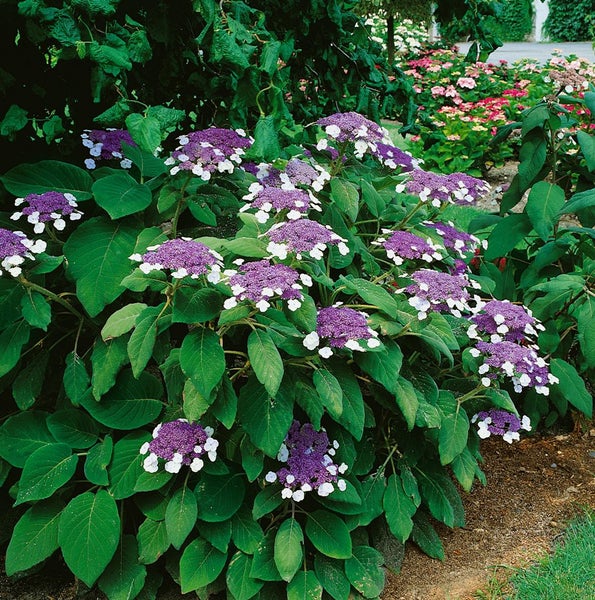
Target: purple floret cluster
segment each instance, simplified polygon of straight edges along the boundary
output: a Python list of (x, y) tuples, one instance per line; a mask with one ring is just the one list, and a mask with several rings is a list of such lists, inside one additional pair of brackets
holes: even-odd
[(73, 221), (81, 219), (82, 213), (77, 208), (76, 198), (71, 193), (63, 193), (55, 191), (49, 191), (41, 194), (30, 194), (22, 198), (15, 199), (15, 207), (21, 207), (19, 211), (15, 212), (11, 215), (11, 220), (17, 220), (22, 217), (26, 217), (27, 222), (34, 225), (34, 232), (38, 234), (43, 232), (47, 224), (51, 223), (56, 230), (63, 231), (66, 225), (66, 219)]
[(430, 238), (424, 239), (419, 236), (408, 231), (399, 231), (383, 230), (383, 234), (388, 235), (388, 237), (382, 237), (373, 242), (373, 244), (383, 246), (386, 252), (388, 258), (392, 260), (396, 265), (402, 265), (405, 259), (414, 260), (418, 259), (426, 262), (430, 262), (443, 259), (442, 248), (432, 242)]
[(31, 240), (22, 232), (0, 228), (0, 267), (1, 265), (0, 276), (5, 272), (14, 277), (18, 277), (22, 271), (22, 265), (26, 259), (34, 260), (34, 254), (44, 252), (47, 246), (46, 242), (42, 240)]
[(130, 168), (132, 165), (131, 161), (123, 156), (123, 151), (122, 144), (137, 147), (128, 131), (120, 129), (110, 128), (103, 130), (85, 130), (81, 136), (83, 146), (89, 149), (89, 153), (91, 157), (85, 160), (85, 166), (89, 169), (94, 169), (97, 165), (97, 160), (108, 160), (119, 159), (121, 168)]
[(160, 462), (164, 461), (164, 468), (167, 473), (178, 473), (183, 465), (188, 465), (193, 472), (198, 472), (203, 468), (205, 456), (212, 462), (216, 460), (219, 442), (212, 437), (214, 430), (209, 427), (204, 427), (197, 423), (192, 423), (184, 419), (178, 419), (173, 421), (162, 423), (156, 426), (152, 434), (153, 439), (143, 444), (140, 449), (140, 454), (144, 455), (149, 454), (143, 461), (143, 469), (151, 474), (158, 471)]
[(481, 242), (477, 237), (456, 228), (452, 222), (445, 223), (441, 222), (435, 222), (425, 221), (423, 224), (434, 231), (441, 236), (443, 245), (446, 249), (454, 251), (460, 258), (465, 258), (467, 254), (472, 253), (478, 248)]
[(335, 441), (331, 443), (325, 430), (316, 431), (310, 423), (301, 424), (298, 420), (294, 420), (276, 458), (287, 465), (276, 471), (269, 471), (265, 477), (265, 482), (272, 483), (278, 481), (283, 485), (282, 497), (299, 502), (303, 500), (307, 492), (316, 491), (319, 496), (324, 497), (332, 493), (336, 488), (343, 492), (346, 488), (346, 482), (338, 477), (348, 469), (345, 463), (338, 465), (332, 459), (340, 445)]
[(531, 431), (531, 426), (529, 417), (525, 415), (521, 418), (514, 414), (501, 409), (491, 409), (487, 411), (481, 411), (475, 414), (470, 421), (478, 425), (478, 437), (485, 439), (493, 435), (501, 436), (506, 442), (511, 443), (516, 440), (520, 439), (520, 430)]
[(286, 189), (279, 187), (264, 186), (259, 183), (253, 183), (249, 188), (249, 193), (242, 197), (248, 202), (240, 209), (241, 213), (251, 209), (257, 209), (255, 216), (258, 223), (266, 223), (271, 216), (280, 213), (290, 220), (299, 219), (311, 209), (321, 211), (320, 202), (310, 191), (296, 188)]

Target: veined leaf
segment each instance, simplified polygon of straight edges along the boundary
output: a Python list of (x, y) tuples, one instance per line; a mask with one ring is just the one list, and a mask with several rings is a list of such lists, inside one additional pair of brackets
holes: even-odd
[(300, 524), (293, 518), (288, 518), (282, 523), (277, 531), (274, 544), (274, 559), (276, 567), (284, 581), (290, 582), (301, 566), (303, 561), (303, 547), (304, 537)]
[(317, 510), (308, 514), (306, 520), (306, 535), (310, 541), (319, 552), (331, 558), (344, 559), (350, 558), (352, 554), (352, 544), (349, 531), (344, 521), (337, 515), (325, 510)]
[(180, 354), (180, 365), (185, 375), (191, 379), (193, 384), (204, 397), (208, 398), (215, 387), (219, 382), (225, 371), (225, 355), (219, 341), (219, 336), (212, 330), (200, 327), (187, 334), (182, 343)]
[(96, 203), (108, 213), (110, 217), (114, 220), (143, 211), (151, 204), (152, 198), (152, 194), (149, 187), (139, 183), (127, 173), (122, 172), (100, 178), (93, 184), (92, 191), (95, 197)]
[(248, 355), (257, 378), (271, 396), (274, 398), (280, 386), (284, 372), (283, 361), (270, 335), (265, 331), (259, 329), (255, 329), (249, 334), (247, 345)]
[(180, 560), (180, 580), (181, 590), (183, 594), (202, 588), (215, 580), (223, 570), (227, 558), (226, 554), (216, 549), (204, 539), (198, 538), (190, 543), (185, 549)]
[(146, 574), (146, 567), (139, 563), (137, 541), (133, 535), (124, 535), (113, 558), (98, 581), (98, 587), (112, 600), (130, 600), (137, 597), (144, 585)]
[(177, 489), (169, 500), (166, 511), (165, 518), (166, 529), (168, 538), (178, 551), (196, 524), (198, 509), (196, 497), (192, 490), (184, 485), (183, 487)]

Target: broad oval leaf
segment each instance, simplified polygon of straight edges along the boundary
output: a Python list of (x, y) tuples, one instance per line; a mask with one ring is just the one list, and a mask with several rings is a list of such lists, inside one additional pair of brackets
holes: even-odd
[(190, 378), (197, 389), (205, 398), (209, 398), (212, 391), (219, 382), (225, 370), (225, 356), (224, 351), (220, 344), (219, 337), (214, 331), (200, 327), (187, 334), (182, 343), (180, 354), (180, 365), (185, 375)]
[(60, 520), (58, 539), (65, 561), (72, 573), (84, 582), (88, 587), (92, 586), (110, 562), (116, 551), (120, 537), (120, 520), (117, 506), (113, 497), (106, 490), (99, 490), (96, 494), (86, 492), (72, 499), (63, 511)]
[(148, 306), (144, 303), (139, 302), (126, 305), (109, 316), (101, 330), (101, 336), (104, 341), (120, 336), (129, 331), (134, 327), (138, 315)]
[(349, 531), (344, 521), (337, 515), (325, 510), (317, 510), (307, 515), (305, 531), (308, 538), (315, 548), (323, 554), (329, 557), (339, 559), (346, 559), (351, 557), (352, 553), (352, 543)]
[(95, 421), (87, 414), (83, 411), (75, 409), (64, 409), (51, 414), (47, 419), (47, 424), (50, 431), (57, 441), (65, 444), (74, 449), (83, 449), (91, 447), (97, 440), (99, 430)]
[(139, 476), (143, 473), (141, 457), (140, 458), (139, 450), (147, 436), (144, 432), (140, 431), (129, 434), (118, 441), (114, 446), (111, 461), (107, 469), (110, 483), (108, 490), (117, 501), (132, 496), (136, 491), (135, 487)]
[(274, 549), (274, 562), (283, 580), (288, 582), (292, 580), (294, 576), (301, 567), (303, 560), (303, 547), (304, 537), (300, 524), (293, 518), (287, 518), (280, 526), (275, 536)]
[(133, 535), (124, 535), (113, 558), (98, 581), (98, 587), (112, 600), (130, 600), (138, 596), (143, 588), (146, 576), (146, 567), (138, 562), (138, 543)]
[(469, 419), (464, 409), (459, 406), (457, 411), (444, 416), (441, 422), (439, 433), (439, 444), (438, 448), (440, 457), (440, 461), (443, 466), (449, 464), (466, 448), (469, 429)]
[(226, 574), (226, 580), (227, 586), (232, 595), (235, 600), (248, 600), (254, 597), (261, 589), (264, 583), (253, 578), (250, 575), (252, 566), (253, 558), (241, 552), (237, 552), (232, 558), (228, 566)]
[(0, 457), (13, 466), (23, 468), (29, 456), (37, 449), (56, 442), (46, 424), (47, 413), (40, 411), (29, 411), (19, 413), (7, 419), (0, 427)]
[(195, 491), (198, 502), (198, 515), (201, 520), (208, 522), (219, 522), (227, 520), (233, 516), (242, 505), (246, 490), (243, 475), (238, 473), (231, 476), (222, 476), (203, 473)]
[(144, 210), (151, 204), (152, 198), (152, 194), (149, 187), (139, 183), (127, 173), (121, 172), (98, 179), (93, 185), (92, 189), (96, 203), (106, 211), (112, 219), (118, 219)]
[(176, 490), (169, 500), (165, 515), (165, 522), (168, 539), (176, 549), (180, 549), (185, 540), (196, 524), (198, 509), (196, 497), (192, 490), (184, 485), (184, 486)]
[(198, 538), (190, 543), (185, 549), (180, 559), (180, 582), (182, 594), (184, 594), (204, 587), (215, 580), (223, 570), (228, 556), (215, 548), (204, 539)]
[(249, 334), (247, 345), (248, 354), (255, 374), (257, 378), (271, 396), (275, 397), (282, 381), (284, 372), (283, 361), (270, 335), (265, 331), (257, 329)]
[(353, 548), (353, 556), (345, 561), (345, 572), (349, 580), (355, 589), (359, 591), (365, 598), (377, 598), (384, 588), (385, 582), (385, 574), (382, 568), (383, 560), (382, 554), (375, 549), (369, 546), (357, 546)]

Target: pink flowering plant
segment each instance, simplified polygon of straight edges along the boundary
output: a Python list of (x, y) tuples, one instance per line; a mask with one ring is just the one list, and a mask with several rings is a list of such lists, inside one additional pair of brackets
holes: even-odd
[[(0, 315), (0, 374), (6, 395), (0, 427), (0, 478), (19, 515), (6, 551), (7, 574), (30, 570), (58, 551), (76, 578), (111, 598), (157, 598), (163, 577), (173, 578), (184, 592), (211, 599), (223, 593), (238, 600), (330, 596), (338, 600), (379, 597), (385, 584), (385, 567), (396, 569), (390, 544), (412, 540), (431, 556), (444, 558), (436, 524), (459, 528), (465, 521), (460, 492), (482, 481), (480, 440), (492, 434), (510, 443), (539, 425), (540, 410), (520, 411), (525, 396), (547, 407), (549, 393), (591, 414), (581, 396), (557, 383), (581, 379), (572, 364), (541, 349), (543, 325), (488, 268), (471, 268), (477, 252), (485, 253), (490, 224), (467, 231), (471, 217), (489, 219), (473, 205), (489, 189), (484, 181), (461, 172), (446, 174), (424, 170), (415, 158), (394, 145), (385, 129), (355, 112), (332, 114), (295, 133), (271, 163), (271, 139), (231, 129), (201, 129), (164, 142), (161, 154), (124, 143), (123, 155), (131, 164), (90, 170), (57, 161), (43, 161), (12, 168), (0, 180), (21, 215), (11, 221), (15, 208), (7, 209), (4, 222), (20, 229), (0, 228), (2, 308)], [(51, 193), (70, 200), (26, 220), (21, 200)]]

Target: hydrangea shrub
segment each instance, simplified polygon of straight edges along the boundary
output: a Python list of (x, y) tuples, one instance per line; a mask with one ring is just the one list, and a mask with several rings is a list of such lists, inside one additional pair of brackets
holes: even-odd
[[(121, 149), (131, 168), (99, 167), (90, 172), (71, 164), (44, 161), (10, 170), (0, 180), (14, 198), (25, 198), (52, 182), (48, 192), (74, 196), (81, 219), (35, 234), (1, 229), (0, 376), (7, 399), (0, 428), (0, 477), (20, 515), (5, 555), (8, 575), (27, 570), (59, 551), (76, 577), (111, 598), (155, 598), (164, 576), (172, 577), (183, 591), (205, 599), (221, 591), (238, 600), (329, 596), (337, 600), (380, 597), (391, 556), (383, 530), (402, 543), (410, 538), (432, 557), (444, 557), (434, 525), (464, 526), (464, 512), (456, 481), (464, 491), (485, 479), (480, 467), (480, 439), (492, 433), (510, 442), (533, 425), (515, 407), (520, 391), (546, 392), (557, 384), (536, 341), (540, 322), (522, 307), (493, 295), (494, 281), (469, 267), (483, 241), (455, 224), (485, 189), (485, 182), (460, 174), (445, 176), (424, 171), (391, 143), (386, 131), (355, 112), (326, 116), (269, 165), (243, 132), (207, 130), (185, 134), (162, 160), (126, 143)], [(385, 164), (388, 151), (397, 162)]]

